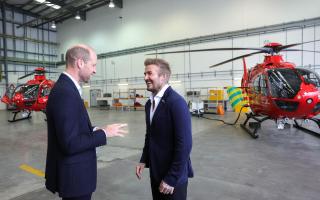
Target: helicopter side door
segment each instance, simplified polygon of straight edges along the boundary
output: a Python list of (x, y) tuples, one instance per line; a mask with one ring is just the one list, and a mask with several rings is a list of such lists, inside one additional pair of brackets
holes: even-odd
[(261, 110), (263, 115), (264, 114), (268, 115), (268, 114), (270, 110), (270, 103), (271, 103), (268, 96), (269, 96), (268, 91), (267, 83), (267, 79), (265, 75), (263, 74), (261, 74), (260, 77), (260, 90), (259, 101), (261, 105)]
[(257, 114), (261, 112), (262, 107), (260, 102), (261, 97), (261, 93), (260, 78), (261, 78), (260, 76), (256, 76), (253, 80), (253, 84), (252, 86), (250, 102), (251, 108), (253, 111), (253, 112)]
[(255, 114), (264, 114), (264, 115), (268, 114), (269, 109), (269, 104), (270, 104), (268, 96), (268, 90), (266, 77), (264, 74), (260, 74), (254, 78), (252, 87), (251, 98), (250, 106), (252, 110), (253, 110)]

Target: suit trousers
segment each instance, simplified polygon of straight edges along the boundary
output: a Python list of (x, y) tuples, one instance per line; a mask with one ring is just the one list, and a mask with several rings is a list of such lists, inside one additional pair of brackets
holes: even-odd
[(151, 180), (151, 185), (153, 200), (186, 200), (187, 198), (187, 191), (188, 181), (185, 183), (181, 185), (176, 186), (172, 195), (170, 194), (164, 194), (159, 192), (159, 189), (160, 183), (155, 183), (155, 182)]
[(91, 200), (92, 193), (90, 193), (90, 194), (77, 197), (74, 197), (62, 198), (62, 200)]

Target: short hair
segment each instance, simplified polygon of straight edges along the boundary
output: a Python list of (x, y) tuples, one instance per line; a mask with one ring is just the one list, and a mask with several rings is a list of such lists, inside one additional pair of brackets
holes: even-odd
[(147, 58), (144, 63), (145, 66), (151, 65), (155, 65), (159, 67), (160, 69), (160, 75), (167, 75), (168, 80), (169, 79), (171, 74), (171, 71), (170, 66), (168, 62), (162, 59), (156, 58)]
[(66, 61), (67, 65), (74, 66), (74, 64), (77, 59), (82, 59), (86, 64), (90, 59), (90, 49), (83, 45), (76, 45), (67, 50), (66, 55)]

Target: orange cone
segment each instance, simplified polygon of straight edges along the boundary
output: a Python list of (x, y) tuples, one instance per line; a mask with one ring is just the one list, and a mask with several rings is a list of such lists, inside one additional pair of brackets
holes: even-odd
[(219, 103), (217, 107), (217, 114), (220, 115), (224, 115), (224, 111), (223, 107), (221, 103)]

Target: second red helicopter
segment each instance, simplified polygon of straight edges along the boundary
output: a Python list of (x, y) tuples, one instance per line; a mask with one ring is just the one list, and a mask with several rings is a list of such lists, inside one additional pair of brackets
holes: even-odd
[[(0, 100), (8, 105), (8, 106), (13, 107), (14, 111), (13, 112), (14, 116), (13, 116), (12, 120), (8, 120), (9, 122), (13, 122), (25, 119), (31, 118), (31, 111), (41, 111), (45, 113), (46, 105), (48, 100), (48, 96), (54, 84), (54, 81), (47, 79), (45, 75), (45, 69), (42, 67), (37, 68), (31, 73), (21, 77), (18, 79), (22, 79), (26, 77), (34, 74), (34, 79), (29, 80), (24, 84), (19, 85), (16, 87), (12, 84), (8, 87), (6, 93)], [(22, 117), (16, 118), (18, 113), (22, 113)]]

